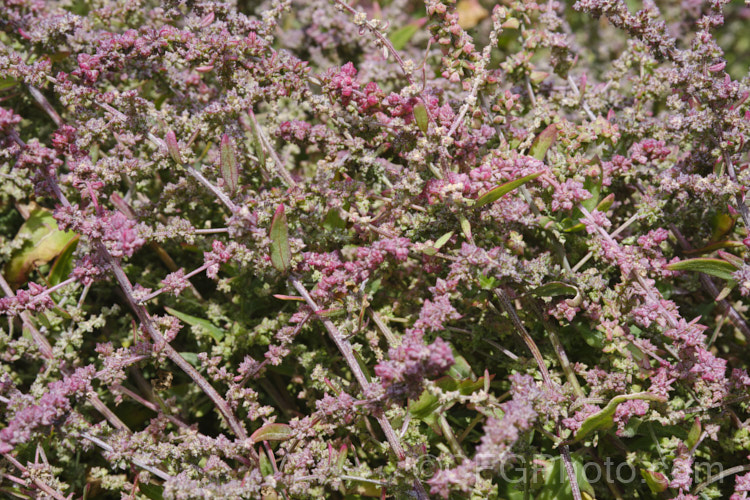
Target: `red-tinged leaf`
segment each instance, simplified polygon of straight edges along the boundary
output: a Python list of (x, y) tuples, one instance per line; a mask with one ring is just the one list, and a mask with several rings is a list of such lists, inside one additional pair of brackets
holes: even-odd
[(239, 170), (234, 148), (233, 142), (227, 134), (223, 134), (220, 146), (220, 154), (221, 174), (227, 189), (233, 195), (236, 191), (238, 186)]
[(735, 266), (738, 270), (740, 268), (745, 264), (743, 259), (732, 254), (728, 252), (722, 251), (717, 251), (719, 257), (724, 260)]
[(294, 432), (289, 425), (281, 423), (271, 423), (263, 426), (256, 430), (250, 437), (254, 444), (255, 443), (266, 441), (284, 441), (293, 437)]
[(71, 240), (77, 238), (76, 234), (71, 231), (59, 231), (57, 222), (50, 211), (44, 208), (39, 207), (32, 210), (29, 217), (20, 228), (14, 240), (10, 259), (5, 267), (4, 273), (6, 278), (14, 288), (24, 284), (28, 275), (34, 267), (43, 265), (55, 258), (63, 252)]
[(279, 299), (279, 300), (290, 301), (303, 301), (304, 303), (304, 298), (300, 296), (294, 296), (278, 294), (274, 294), (273, 297)]
[(703, 247), (685, 251), (686, 255), (698, 255), (703, 254), (710, 253), (723, 248), (742, 247), (745, 245), (740, 241), (727, 240), (725, 241), (721, 241), (707, 245)]
[(666, 266), (668, 270), (679, 271), (687, 271), (700, 272), (726, 280), (734, 280), (732, 275), (738, 268), (731, 263), (724, 260), (709, 258), (695, 258), (680, 261)]
[(166, 144), (168, 152), (174, 161), (179, 164), (183, 163), (178, 142), (174, 131), (169, 130), (166, 135), (164, 140)]
[(489, 191), (478, 198), (475, 205), (477, 208), (493, 202), (524, 184), (540, 176), (544, 172), (537, 172), (501, 185)]
[(282, 204), (277, 209), (272, 220), (270, 231), (271, 247), (271, 258), (272, 264), (279, 272), (287, 272), (291, 266), (291, 250), (289, 242), (287, 219), (285, 213), (284, 205)]
[(689, 432), (688, 437), (685, 443), (688, 449), (692, 449), (699, 441), (702, 433), (702, 425), (700, 419), (696, 417), (693, 424)]
[(659, 472), (655, 472), (643, 469), (641, 469), (640, 472), (650, 490), (654, 493), (660, 493), (664, 491), (668, 488), (669, 484), (669, 479), (663, 474)]
[(528, 155), (539, 160), (544, 160), (547, 152), (556, 138), (557, 134), (557, 126), (553, 123), (547, 127), (536, 137), (532, 143)]

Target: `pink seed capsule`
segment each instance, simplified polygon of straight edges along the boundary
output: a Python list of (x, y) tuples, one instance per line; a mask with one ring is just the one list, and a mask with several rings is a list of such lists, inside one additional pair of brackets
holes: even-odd
[(200, 66), (195, 68), (195, 72), (196, 71), (200, 73), (206, 73), (211, 71), (215, 68), (214, 67), (213, 65), (206, 65), (204, 66)]

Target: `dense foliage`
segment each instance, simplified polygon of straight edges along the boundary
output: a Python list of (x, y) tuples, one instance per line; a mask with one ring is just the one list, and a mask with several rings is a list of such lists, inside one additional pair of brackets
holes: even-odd
[(11, 498), (358, 498), (748, 498), (750, 479), (749, 350), (750, 216), (745, 199), (750, 174), (749, 7), (729, 0), (580, 0), (571, 6), (560, 2), (454, 0), (270, 0), (224, 3), (195, 0), (4, 0), (0, 6), (0, 368), (0, 496)]

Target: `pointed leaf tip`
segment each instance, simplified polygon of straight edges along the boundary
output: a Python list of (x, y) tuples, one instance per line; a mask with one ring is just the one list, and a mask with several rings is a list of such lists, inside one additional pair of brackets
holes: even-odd
[(419, 104), (413, 107), (413, 113), (416, 122), (419, 128), (424, 134), (428, 133), (429, 126), (429, 122), (426, 108), (423, 104)]
[(287, 219), (285, 213), (284, 205), (282, 204), (277, 208), (272, 221), (270, 230), (271, 248), (271, 261), (274, 268), (281, 272), (287, 272), (291, 266), (291, 250), (289, 242)]
[(174, 131), (170, 129), (166, 134), (165, 139), (166, 146), (169, 153), (172, 158), (176, 163), (181, 164), (183, 163), (178, 142)]
[(552, 123), (543, 130), (533, 141), (529, 151), (529, 155), (538, 160), (543, 160), (552, 144), (556, 138), (558, 130), (556, 124)]
[(227, 189), (232, 195), (236, 192), (238, 185), (239, 172), (238, 165), (234, 149), (234, 145), (232, 140), (226, 133), (222, 135), (220, 147), (220, 154), (221, 174)]
[(475, 205), (478, 208), (495, 201), (511, 191), (532, 180), (540, 176), (544, 172), (537, 172), (501, 185), (489, 191), (478, 198)]

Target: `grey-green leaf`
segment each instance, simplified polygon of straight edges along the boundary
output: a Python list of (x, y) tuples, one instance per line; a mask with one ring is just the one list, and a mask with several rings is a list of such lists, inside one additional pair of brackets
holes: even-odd
[(238, 186), (239, 172), (238, 163), (235, 155), (233, 140), (226, 134), (223, 133), (220, 146), (220, 152), (221, 174), (227, 189), (233, 195), (236, 191)]
[(291, 250), (289, 242), (287, 219), (285, 213), (284, 205), (282, 204), (277, 209), (272, 220), (270, 231), (271, 247), (271, 258), (272, 264), (279, 272), (287, 272), (291, 266)]
[(733, 280), (733, 273), (738, 269), (732, 264), (723, 260), (711, 258), (696, 258), (692, 259), (688, 259), (668, 265), (666, 269), (677, 271), (691, 271), (700, 272), (726, 280)]

